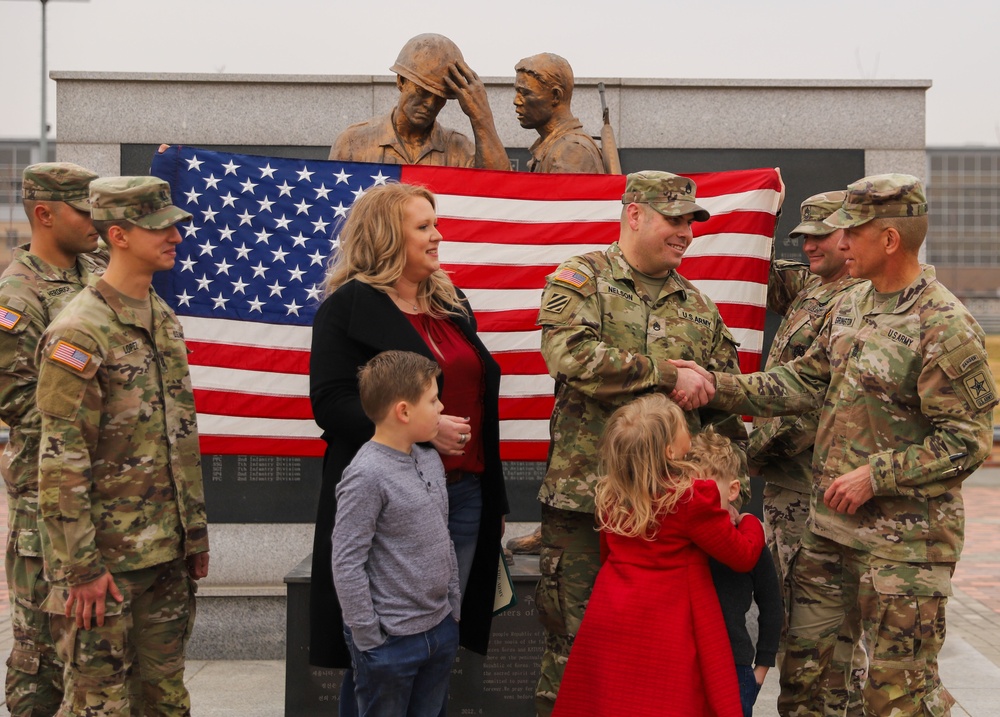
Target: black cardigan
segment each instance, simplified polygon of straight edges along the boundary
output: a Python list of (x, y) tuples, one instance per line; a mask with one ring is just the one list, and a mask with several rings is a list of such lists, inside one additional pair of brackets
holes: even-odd
[[(336, 509), (335, 488), (344, 470), (362, 444), (371, 438), (375, 428), (361, 408), (357, 385), (357, 369), (384, 350), (407, 350), (435, 359), (426, 343), (385, 293), (353, 279), (329, 296), (318, 310), (314, 320), (310, 366), (310, 396), (315, 419), (327, 444), (313, 546), (310, 609), (310, 664), (321, 667), (350, 667), (350, 658), (344, 641), (341, 611), (334, 590), (331, 568), (331, 538)], [(462, 607), (459, 643), (471, 650), (486, 655), (489, 641), (501, 538), (501, 519), (508, 509), (499, 450), (498, 406), (500, 369), (478, 337), (474, 318), (459, 315), (450, 317), (477, 350), (486, 368), (482, 436), (486, 468), (481, 479), (483, 506), (476, 552)]]

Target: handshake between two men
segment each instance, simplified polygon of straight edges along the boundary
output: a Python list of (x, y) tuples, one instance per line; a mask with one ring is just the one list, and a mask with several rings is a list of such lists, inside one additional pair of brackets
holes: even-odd
[[(669, 397), (686, 411), (695, 410), (711, 402), (716, 393), (716, 376), (691, 360), (669, 360), (678, 369), (677, 382)], [(855, 514), (859, 507), (875, 496), (871, 480), (870, 467), (867, 463), (836, 478), (823, 493), (823, 499), (826, 506), (839, 513)]]

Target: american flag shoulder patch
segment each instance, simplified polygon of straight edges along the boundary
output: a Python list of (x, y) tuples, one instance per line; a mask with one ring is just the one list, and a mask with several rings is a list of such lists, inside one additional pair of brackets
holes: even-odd
[(10, 309), (0, 306), (0, 328), (8, 330), (14, 329), (22, 318), (21, 314)]
[(553, 281), (563, 283), (578, 288), (584, 286), (591, 278), (575, 270), (566, 268), (556, 272), (553, 276)]
[(92, 355), (73, 345), (63, 340), (59, 340), (50, 354), (50, 358), (78, 371), (82, 372), (92, 359)]

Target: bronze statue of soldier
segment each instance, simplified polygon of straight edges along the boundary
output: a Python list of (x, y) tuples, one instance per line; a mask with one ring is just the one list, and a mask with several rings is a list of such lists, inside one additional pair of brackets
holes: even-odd
[[(467, 65), (459, 48), (448, 38), (438, 34), (421, 34), (411, 39), (404, 45), (391, 69), (397, 75), (398, 103), (389, 114), (351, 125), (336, 138), (329, 155), (330, 160), (441, 166), (486, 168), (509, 170), (510, 163), (495, 127), (484, 84), (476, 73)], [(437, 116), (449, 99), (457, 99), (462, 110), (469, 118), (473, 131), (474, 143), (460, 132), (444, 127), (437, 122)]]
[(541, 53), (521, 60), (516, 64), (515, 93), (514, 102), (519, 122), (523, 128), (536, 130), (540, 137), (530, 148), (532, 157), (527, 164), (531, 172), (606, 173), (600, 149), (591, 137), (583, 131), (582, 123), (572, 113), (571, 104), (574, 82), (572, 68), (563, 57), (550, 53)]

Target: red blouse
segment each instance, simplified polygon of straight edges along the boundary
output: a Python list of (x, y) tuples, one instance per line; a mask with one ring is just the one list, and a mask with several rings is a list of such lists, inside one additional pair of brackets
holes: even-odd
[(485, 386), (484, 367), (478, 353), (458, 327), (448, 318), (435, 318), (425, 314), (404, 314), (431, 350), (442, 369), (444, 379), (441, 399), (444, 414), (470, 418), (471, 435), (462, 456), (441, 456), (446, 471), (459, 470), (472, 473), (483, 473), (485, 466), (482, 437), (483, 401)]

